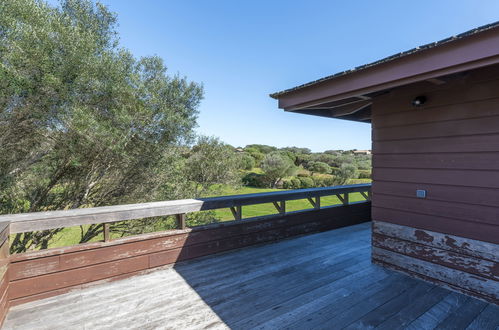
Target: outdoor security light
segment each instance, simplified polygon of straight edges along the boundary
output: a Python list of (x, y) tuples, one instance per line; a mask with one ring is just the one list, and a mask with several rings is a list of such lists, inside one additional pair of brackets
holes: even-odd
[(426, 101), (427, 100), (425, 96), (418, 96), (412, 101), (412, 105), (415, 107), (419, 107), (423, 105)]

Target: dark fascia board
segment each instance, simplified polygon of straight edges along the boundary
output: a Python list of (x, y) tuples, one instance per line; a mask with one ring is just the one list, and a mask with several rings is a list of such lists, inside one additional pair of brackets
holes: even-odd
[(385, 61), (381, 61), (377, 64), (337, 76), (304, 86), (271, 95), (279, 101), (279, 108), (291, 111), (324, 103), (361, 95), (443, 76), (499, 63), (499, 23), (484, 30), (456, 39), (451, 42), (441, 42), (436, 46), (417, 51), (410, 54)]

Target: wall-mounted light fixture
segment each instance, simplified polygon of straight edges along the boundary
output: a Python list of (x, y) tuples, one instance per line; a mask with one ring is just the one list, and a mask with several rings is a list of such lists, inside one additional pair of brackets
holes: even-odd
[(427, 100), (426, 96), (420, 95), (422, 96), (418, 96), (413, 99), (412, 104), (415, 107), (419, 107), (423, 105)]

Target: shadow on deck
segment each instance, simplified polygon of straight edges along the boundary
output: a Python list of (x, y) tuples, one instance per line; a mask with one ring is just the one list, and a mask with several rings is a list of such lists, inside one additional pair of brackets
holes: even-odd
[(247, 329), (251, 328), (272, 329), (278, 328), (301, 329), (321, 328), (330, 329), (352, 328), (363, 329), (367, 328), (394, 329), (404, 328), (417, 329), (450, 328), (455, 329), (496, 329), (499, 325), (499, 307), (371, 264), (370, 257), (370, 222), (358, 225), (247, 248), (179, 263), (172, 267), (120, 281), (105, 284), (17, 306), (11, 308), (4, 325), (4, 329), (187, 329), (220, 328)]

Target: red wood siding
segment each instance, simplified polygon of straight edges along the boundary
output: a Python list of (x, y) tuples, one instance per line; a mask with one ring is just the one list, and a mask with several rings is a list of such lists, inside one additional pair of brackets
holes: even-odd
[[(435, 235), (443, 235), (451, 241), (462, 238), (478, 244), (482, 241), (497, 257), (499, 250), (499, 67), (493, 67), (465, 74), (447, 83), (440, 85), (424, 82), (400, 88), (375, 99), (372, 109), (373, 164), (372, 211), (373, 221), (380, 224), (373, 232), (373, 260), (377, 262), (427, 280), (436, 281), (444, 285), (497, 303), (499, 297), (498, 260), (490, 260), (483, 254), (473, 254), (456, 250), (452, 245), (436, 246), (432, 244)], [(428, 231), (427, 241), (405, 237), (402, 229), (388, 234), (382, 230), (382, 224), (403, 225), (399, 228)], [(410, 102), (418, 95), (425, 95), (428, 99), (424, 106), (415, 109)], [(416, 190), (427, 190), (427, 198), (416, 198)]]
[(91, 243), (73, 247), (54, 249), (11, 256), (9, 297), (11, 304), (18, 304), (59, 294), (94, 283), (118, 279), (146, 271), (153, 268), (172, 264), (178, 261), (189, 259), (264, 242), (268, 242), (297, 235), (328, 230), (371, 220), (371, 203), (358, 203), (346, 206), (332, 207), (252, 220), (223, 223), (190, 229), (143, 235), (109, 242)]
[[(373, 220), (402, 224), (499, 244), (499, 66), (468, 73), (445, 84), (437, 85), (425, 82), (403, 87), (375, 99), (372, 110), (373, 144)], [(427, 101), (423, 107), (415, 108), (411, 105), (412, 98), (419, 95), (426, 95)], [(427, 199), (416, 198), (416, 189), (427, 190)]]
[(499, 254), (497, 254), (498, 246), (494, 244), (450, 235), (377, 221), (373, 221), (373, 262), (407, 272), (414, 276), (440, 284), (449, 288), (495, 303), (499, 303)]

